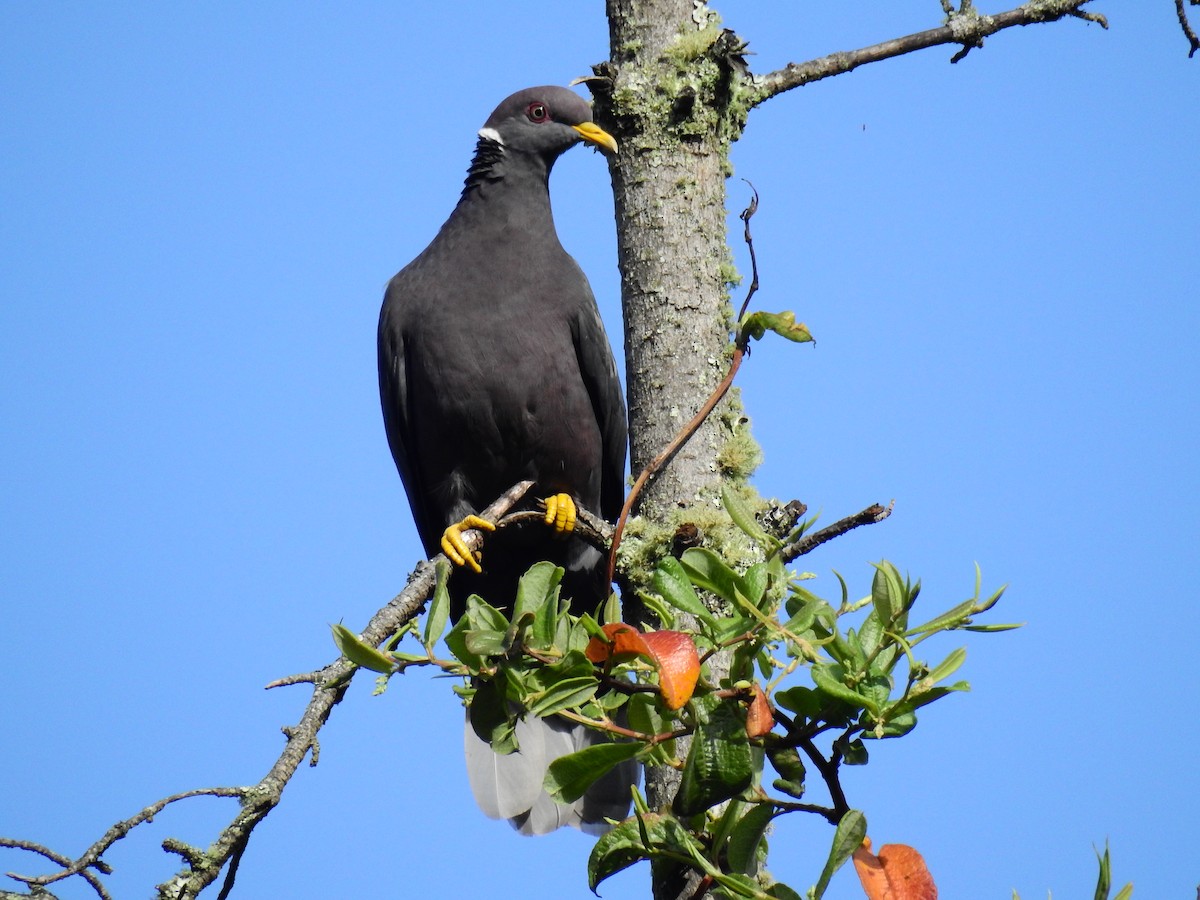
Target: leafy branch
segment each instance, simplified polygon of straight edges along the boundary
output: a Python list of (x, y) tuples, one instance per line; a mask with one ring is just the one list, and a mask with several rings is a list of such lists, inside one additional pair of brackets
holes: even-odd
[[(731, 492), (725, 498), (728, 513), (760, 547), (763, 560), (739, 572), (708, 548), (694, 547), (660, 562), (644, 600), (660, 619), (661, 630), (642, 630), (621, 622), (615, 599), (592, 615), (575, 616), (558, 592), (563, 570), (539, 562), (522, 578), (511, 614), (473, 595), (462, 618), (447, 630), (448, 592), (436, 590), (424, 630), (409, 628), (399, 642), (382, 653), (346, 632), (339, 638), (348, 657), (389, 677), (405, 665), (428, 664), (465, 678), (456, 691), (466, 701), (472, 726), (500, 753), (516, 750), (517, 721), (526, 716), (562, 716), (604, 732), (609, 739), (552, 763), (544, 786), (553, 796), (570, 803), (614, 766), (629, 759), (676, 767), (683, 777), (671, 809), (651, 811), (635, 788), (635, 813), (600, 839), (589, 858), (589, 882), (594, 889), (608, 876), (641, 860), (666, 859), (695, 870), (707, 885), (731, 897), (798, 897), (792, 889), (772, 882), (764, 869), (766, 827), (791, 813), (818, 814), (836, 826), (828, 877), (862, 845), (866, 817), (852, 808), (841, 780), (842, 766), (867, 764), (869, 742), (905, 736), (916, 727), (918, 710), (969, 686), (949, 679), (965, 661), (965, 649), (955, 649), (931, 665), (918, 657), (918, 647), (935, 636), (955, 631), (1004, 631), (1017, 625), (977, 623), (1002, 597), (1003, 588), (984, 597), (977, 572), (974, 595), (922, 623), (909, 621), (921, 589), (887, 561), (875, 565), (870, 594), (851, 601), (844, 582), (837, 604), (821, 599), (785, 568), (780, 550), (794, 541), (771, 536)], [(806, 767), (816, 768), (829, 794), (828, 804), (807, 799)], [(726, 675), (710, 670), (709, 659), (717, 648), (730, 651), (733, 663)], [(437, 658), (435, 648), (443, 637), (453, 661)], [(676, 620), (698, 622), (695, 632), (675, 631)], [(676, 740), (692, 738), (682, 756)], [(820, 878), (811, 897), (824, 891)], [(409, 637), (421, 646), (405, 650)]]

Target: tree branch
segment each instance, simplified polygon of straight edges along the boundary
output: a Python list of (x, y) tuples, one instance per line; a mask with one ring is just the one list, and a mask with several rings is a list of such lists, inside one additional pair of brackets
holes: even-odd
[(858, 513), (844, 518), (833, 524), (810, 534), (805, 535), (780, 549), (779, 554), (784, 562), (789, 562), (800, 556), (808, 553), (820, 545), (862, 525), (875, 524), (887, 518), (891, 513), (894, 506), (894, 500), (885, 507), (879, 504), (874, 504)]
[[(1175, 0), (1177, 16), (1182, 30), (1189, 43), (1190, 47), (1188, 55), (1189, 60), (1200, 48), (1200, 40), (1191, 26), (1185, 9), (1183, 0)], [(1192, 5), (1200, 5), (1196, 0), (1191, 0)]]
[[(207, 788), (189, 791), (159, 800), (130, 818), (114, 825), (76, 861), (31, 842), (0, 838), (0, 845), (35, 852), (64, 867), (57, 873), (33, 877), (10, 875), (31, 887), (30, 897), (48, 897), (43, 886), (76, 874), (86, 879), (102, 900), (111, 900), (92, 868), (108, 872), (100, 856), (136, 826), (150, 820), (170, 803), (197, 796), (235, 797), (241, 801), (241, 809), (206, 851), (173, 839), (164, 840), (163, 848), (184, 858), (187, 866), (166, 882), (157, 887), (159, 899), (190, 900), (215, 881), (227, 863), (230, 867), (219, 897), (228, 897), (239, 862), (253, 830), (280, 801), (282, 792), (311, 749), (316, 763), (317, 735), (348, 686), (356, 667), (343, 657), (315, 672), (283, 678), (267, 687), (310, 682), (315, 688), (298, 724), (283, 729), (287, 742), (280, 756), (260, 782), (250, 787)], [(376, 647), (421, 611), (435, 587), (435, 559), (420, 562), (410, 575), (405, 588), (373, 616), (361, 635), (362, 640)], [(534, 483), (527, 481), (516, 484), (480, 514), (490, 521), (500, 521)], [(463, 535), (472, 551), (479, 548), (484, 536), (470, 530)]]
[(835, 53), (803, 63), (790, 63), (784, 68), (763, 76), (754, 76), (748, 90), (750, 106), (754, 106), (782, 92), (829, 77), (849, 72), (863, 65), (939, 45), (956, 44), (963, 48), (950, 60), (957, 63), (973, 47), (982, 47), (985, 38), (1007, 28), (1054, 21), (1067, 17), (1079, 18), (1096, 23), (1107, 29), (1107, 20), (1101, 15), (1083, 11), (1083, 7), (1092, 0), (1031, 0), (1017, 8), (991, 16), (979, 13), (970, 2), (962, 2), (959, 11), (952, 10), (949, 3), (943, 1), (943, 7), (949, 13), (946, 25), (852, 51)]

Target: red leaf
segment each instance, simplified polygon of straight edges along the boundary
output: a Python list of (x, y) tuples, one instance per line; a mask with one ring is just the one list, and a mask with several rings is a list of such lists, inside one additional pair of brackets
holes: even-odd
[(884, 845), (877, 856), (870, 852), (871, 843), (868, 837), (853, 854), (854, 864), (868, 900), (937, 900), (937, 889), (921, 855), (912, 847), (901, 844)]
[(696, 646), (690, 635), (674, 631), (657, 631), (642, 635), (642, 639), (659, 671), (660, 692), (667, 707), (672, 710), (679, 709), (691, 698), (700, 673), (700, 663)]
[(613, 657), (615, 662), (638, 655), (651, 656), (637, 628), (625, 623), (605, 624), (602, 629), (610, 641), (606, 642), (597, 637), (591, 638), (585, 650), (585, 656), (594, 663), (601, 664)]
[(608, 642), (596, 637), (591, 638), (585, 650), (585, 656), (595, 664), (625, 661), (639, 655), (647, 657), (659, 671), (660, 692), (667, 707), (673, 710), (682, 707), (692, 695), (700, 673), (699, 657), (694, 641), (685, 633), (670, 631), (643, 633), (625, 623), (615, 623), (602, 626)]
[(755, 683), (753, 687), (753, 695), (747, 712), (746, 729), (749, 738), (754, 739), (763, 737), (773, 729), (774, 721), (771, 706), (763, 690), (759, 684)]

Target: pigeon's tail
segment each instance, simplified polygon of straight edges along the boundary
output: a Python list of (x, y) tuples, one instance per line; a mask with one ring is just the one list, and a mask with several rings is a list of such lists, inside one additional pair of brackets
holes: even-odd
[(488, 817), (508, 820), (523, 835), (545, 834), (568, 825), (592, 834), (602, 834), (610, 828), (607, 819), (621, 820), (628, 816), (631, 802), (631, 787), (639, 782), (640, 768), (632, 759), (619, 764), (594, 783), (582, 797), (568, 805), (556, 803), (542, 787), (548, 766), (560, 757), (605, 740), (597, 730), (556, 717), (542, 718), (520, 718), (515, 727), (519, 749), (509, 754), (498, 754), (466, 723), (464, 740), (467, 769), (472, 792), (479, 807)]

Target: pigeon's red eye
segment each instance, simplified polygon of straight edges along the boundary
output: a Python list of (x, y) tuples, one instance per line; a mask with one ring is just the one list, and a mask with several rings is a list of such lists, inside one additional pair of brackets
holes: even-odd
[(530, 120), (535, 123), (541, 123), (549, 120), (549, 113), (545, 104), (539, 102), (535, 102), (530, 104), (527, 110), (527, 115)]

